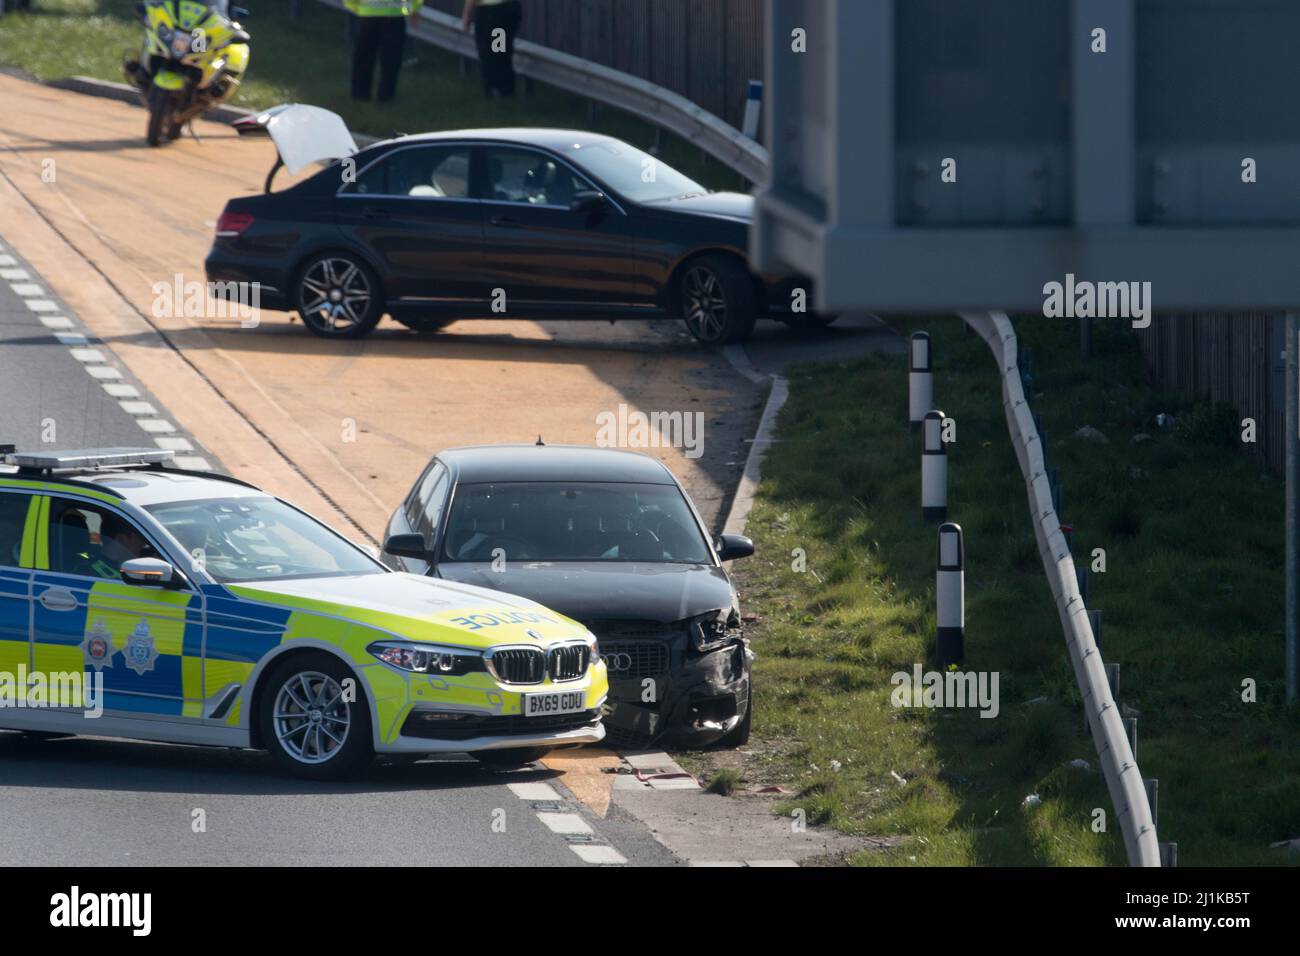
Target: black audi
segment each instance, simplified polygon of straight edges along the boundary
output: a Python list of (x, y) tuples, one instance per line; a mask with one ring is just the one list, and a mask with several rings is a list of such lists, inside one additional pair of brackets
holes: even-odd
[[(743, 341), (761, 316), (818, 327), (832, 320), (803, 309), (812, 296), (806, 280), (753, 274), (747, 263), (747, 241), (754, 200), (746, 194), (711, 191), (646, 152), (606, 135), (557, 129), (493, 129), (401, 136), (358, 150), (339, 116), (314, 107), (289, 104), (235, 123), (240, 132), (270, 134), (279, 154), (263, 194), (231, 199), (220, 217), (205, 271), (214, 294), (229, 298), (235, 283), (258, 284), (261, 308), (298, 312), (307, 328), (323, 337), (352, 338), (368, 334), (385, 314), (415, 330), (434, 330), (458, 318), (683, 318), (694, 337), (710, 345)], [(280, 165), (295, 174), (320, 161), (327, 167), (281, 191), (270, 191)]]
[(751, 653), (743, 634), (737, 594), (722, 562), (754, 553), (750, 539), (737, 535), (711, 536), (688, 495), (670, 471), (657, 460), (627, 451), (571, 446), (497, 445), (450, 449), (434, 457), (389, 521), (382, 560), (393, 569), (431, 575), (529, 597), (584, 624), (596, 637), (610, 677), (610, 697), (604, 723), (611, 741), (636, 746), (663, 743), (736, 746), (748, 741), (751, 723)]

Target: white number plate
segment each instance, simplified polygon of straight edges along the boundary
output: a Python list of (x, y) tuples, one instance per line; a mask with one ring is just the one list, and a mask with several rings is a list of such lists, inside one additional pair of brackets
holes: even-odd
[(566, 692), (538, 693), (524, 695), (524, 716), (529, 717), (582, 712), (585, 708), (585, 693), (581, 691)]

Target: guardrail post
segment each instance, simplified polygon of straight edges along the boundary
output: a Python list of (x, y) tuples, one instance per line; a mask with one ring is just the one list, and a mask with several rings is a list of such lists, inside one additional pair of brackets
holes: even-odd
[(1116, 663), (1108, 663), (1106, 666), (1106, 676), (1111, 695), (1118, 705), (1120, 693), (1120, 664)]
[(947, 500), (948, 466), (945, 444), (942, 439), (944, 413), (939, 410), (931, 410), (924, 415), (923, 430), (922, 472), (921, 476), (923, 520), (928, 523), (945, 521), (947, 515)]
[(1152, 825), (1158, 829), (1158, 809), (1159, 783), (1157, 778), (1148, 778), (1143, 780), (1151, 812)]
[(961, 526), (947, 521), (938, 530), (936, 585), (936, 655), (939, 666), (945, 669), (951, 664), (961, 664), (964, 660), (964, 541)]
[(1178, 844), (1174, 842), (1159, 844), (1160, 858), (1162, 867), (1177, 867), (1178, 851)]
[(930, 336), (925, 331), (913, 333), (910, 339), (909, 362), (909, 420), (914, 429), (919, 428), (926, 414), (933, 406), (933, 374)]
[(1094, 642), (1100, 651), (1101, 645), (1102, 619), (1102, 611), (1098, 610), (1088, 610), (1087, 612), (1090, 625), (1093, 633)]
[(1123, 720), (1125, 730), (1130, 746), (1131, 750), (1136, 760), (1137, 752), (1137, 718), (1131, 717)]
[(1058, 470), (1054, 468), (1048, 469), (1047, 473), (1053, 508), (1056, 512), (1059, 518), (1061, 515), (1061, 494)]
[(1083, 604), (1086, 608), (1089, 602), (1090, 596), (1089, 590), (1090, 586), (1090, 574), (1089, 569), (1085, 564), (1076, 565), (1076, 573), (1078, 588)]

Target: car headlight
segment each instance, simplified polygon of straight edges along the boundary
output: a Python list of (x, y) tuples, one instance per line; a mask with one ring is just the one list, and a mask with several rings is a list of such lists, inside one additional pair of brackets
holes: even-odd
[(479, 653), (462, 648), (397, 641), (379, 641), (368, 646), (367, 651), (383, 662), (408, 672), (429, 674), (436, 676), (458, 676), (484, 669), (482, 657)]
[(691, 618), (688, 622), (688, 628), (692, 650), (701, 652), (715, 649), (733, 637), (739, 622), (734, 620), (731, 609), (722, 609)]
[(590, 665), (593, 667), (600, 662), (601, 657), (598, 640), (594, 634), (588, 631), (585, 637), (588, 644), (590, 652)]

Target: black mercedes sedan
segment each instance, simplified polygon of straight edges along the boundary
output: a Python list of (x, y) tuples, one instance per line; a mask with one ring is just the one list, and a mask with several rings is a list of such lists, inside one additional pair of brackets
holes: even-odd
[(598, 638), (598, 651), (608, 666), (610, 695), (604, 722), (611, 741), (636, 747), (659, 743), (737, 746), (748, 741), (751, 723), (751, 653), (742, 632), (738, 595), (722, 563), (754, 553), (750, 539), (737, 535), (711, 536), (681, 484), (660, 461), (635, 453), (611, 449), (539, 445), (464, 446), (435, 455), (389, 523), (381, 559), (392, 568), (482, 586), (533, 599), (585, 625)]
[[(297, 312), (309, 330), (324, 337), (353, 338), (368, 334), (385, 314), (414, 329), (432, 330), (459, 318), (683, 318), (695, 338), (710, 345), (743, 341), (761, 316), (796, 325), (823, 326), (831, 320), (803, 308), (811, 299), (810, 283), (796, 278), (754, 275), (747, 265), (747, 245), (753, 198), (741, 193), (712, 192), (648, 153), (609, 136), (559, 129), (490, 129), (403, 136), (358, 150), (339, 117), (319, 108), (288, 104), (235, 123), (241, 133), (267, 133), (276, 143), (278, 158), (262, 194), (231, 199), (220, 217), (205, 269), (214, 295), (230, 298), (229, 290), (257, 283), (261, 308)], [(318, 161), (330, 164), (285, 190), (270, 192), (275, 172), (282, 164), (294, 174)]]

